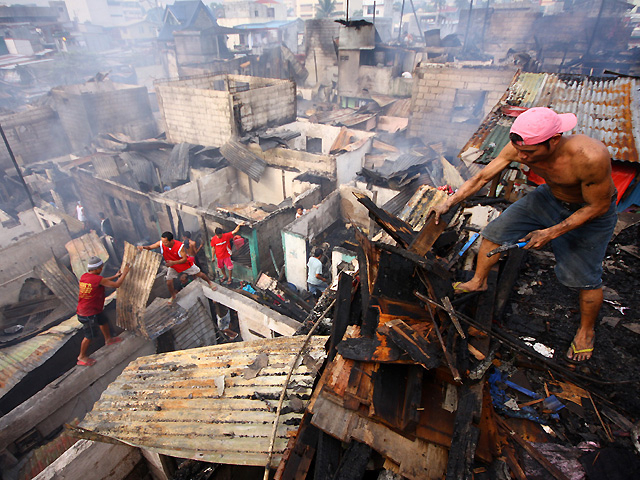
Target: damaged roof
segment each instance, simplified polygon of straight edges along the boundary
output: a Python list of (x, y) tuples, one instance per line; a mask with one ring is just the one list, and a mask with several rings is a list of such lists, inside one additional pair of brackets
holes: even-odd
[(58, 351), (82, 326), (74, 315), (73, 317), (29, 339), (23, 341), (15, 345), (0, 349), (0, 398), (5, 395), (29, 373), (41, 365)]
[(256, 182), (260, 181), (261, 176), (266, 168), (266, 162), (251, 152), (242, 144), (232, 139), (220, 148), (220, 152), (229, 162), (232, 166), (245, 173)]
[(508, 142), (509, 130), (515, 118), (512, 107), (522, 107), (526, 109), (534, 107), (549, 107), (560, 113), (575, 113), (578, 118), (577, 127), (570, 133), (583, 134), (602, 141), (606, 145), (614, 160), (630, 162), (638, 162), (637, 146), (640, 141), (640, 92), (640, 80), (633, 78), (598, 78), (581, 75), (518, 72), (502, 100), (496, 105), (461, 151), (461, 154), (471, 148), (477, 148), (485, 152), (476, 160), (481, 163), (487, 163), (497, 155)]
[[(275, 411), (286, 378), (292, 363), (303, 346), (305, 337), (295, 336), (226, 344), (141, 357), (132, 362), (108, 388), (79, 426), (79, 435), (91, 439), (106, 437), (162, 454), (211, 462), (262, 466), (266, 464)], [(316, 336), (311, 338), (299, 366), (294, 370), (280, 420), (274, 447), (274, 462), (278, 462), (288, 442), (288, 432), (296, 430), (305, 407), (303, 401), (310, 396), (318, 369), (324, 360), (327, 337)]]
[(34, 266), (34, 271), (43, 282), (54, 294), (59, 300), (69, 308), (71, 312), (75, 312), (78, 302), (79, 286), (78, 279), (66, 268), (60, 265), (55, 257), (51, 257), (47, 262)]

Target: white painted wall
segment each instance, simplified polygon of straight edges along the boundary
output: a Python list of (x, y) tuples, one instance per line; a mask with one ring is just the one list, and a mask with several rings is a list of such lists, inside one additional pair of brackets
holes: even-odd
[(297, 288), (306, 290), (307, 269), (306, 265), (308, 260), (307, 241), (311, 243), (315, 237), (340, 218), (340, 195), (339, 191), (335, 191), (315, 208), (310, 209), (305, 215), (295, 220), (282, 232), (282, 237), (285, 260), (285, 269), (287, 281), (293, 283)]
[(6, 247), (17, 242), (22, 238), (43, 231), (43, 229), (33, 209), (29, 209), (19, 213), (18, 216), (19, 222), (16, 226), (6, 227), (2, 225), (2, 223), (11, 224), (7, 223), (10, 219), (9, 216), (0, 211), (0, 239), (0, 245)]
[(345, 184), (355, 179), (358, 172), (360, 172), (364, 164), (364, 156), (371, 150), (372, 138), (369, 138), (362, 146), (356, 150), (336, 155), (336, 168), (337, 184), (340, 185)]

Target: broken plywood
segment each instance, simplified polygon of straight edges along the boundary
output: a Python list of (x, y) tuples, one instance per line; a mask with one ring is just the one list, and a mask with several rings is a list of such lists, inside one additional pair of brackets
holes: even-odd
[[(174, 352), (140, 358), (131, 363), (107, 389), (80, 425), (80, 436), (93, 438), (97, 435), (166, 455), (219, 463), (264, 466), (267, 460), (270, 437), (277, 403), (290, 367), (306, 338), (299, 336), (228, 344)], [(278, 462), (286, 446), (288, 432), (295, 430), (303, 414), (288, 399), (284, 405), (285, 413), (280, 418), (274, 449), (274, 463)], [(317, 369), (304, 362), (294, 370), (289, 384), (288, 397), (308, 398), (311, 393)], [(325, 358), (324, 346), (328, 337), (312, 337), (303, 358), (312, 357), (315, 365)], [(267, 363), (254, 378), (248, 379), (244, 371), (262, 355), (267, 355)], [(224, 387), (220, 382), (224, 376)]]
[(143, 320), (147, 303), (161, 260), (161, 255), (149, 250), (138, 251), (135, 246), (125, 242), (124, 256), (123, 263), (131, 266), (129, 273), (118, 290), (116, 307), (117, 317), (117, 325), (121, 328), (128, 330), (139, 331), (148, 338), (152, 338), (146, 330)]
[(90, 232), (66, 243), (65, 247), (69, 253), (72, 270), (78, 279), (87, 271), (87, 262), (92, 256), (96, 256), (102, 259), (106, 263), (109, 258), (108, 253), (102, 242), (94, 230)]

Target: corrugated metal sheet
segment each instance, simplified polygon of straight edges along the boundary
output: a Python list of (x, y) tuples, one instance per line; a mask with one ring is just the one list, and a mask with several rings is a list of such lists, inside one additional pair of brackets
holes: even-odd
[(638, 162), (638, 152), (637, 147), (640, 141), (640, 80), (632, 78), (598, 78), (579, 75), (563, 75), (544, 73), (537, 74), (521, 72), (514, 79), (503, 101), (495, 107), (462, 150), (461, 154), (472, 146), (486, 151), (478, 161), (485, 164), (495, 157), (507, 143), (509, 131), (515, 117), (506, 115), (503, 111), (503, 106), (516, 106), (528, 108), (539, 106), (549, 107), (561, 113), (575, 113), (578, 118), (577, 127), (569, 133), (584, 134), (601, 141), (606, 145), (614, 160), (633, 162)]
[(106, 179), (110, 179), (116, 177), (121, 174), (121, 172), (114, 157), (115, 156), (104, 154), (96, 154), (91, 157), (91, 162), (95, 170), (97, 176)]
[(152, 340), (157, 338), (164, 333), (170, 330), (174, 327), (186, 321), (188, 315), (187, 310), (177, 304), (170, 308), (167, 304), (167, 299), (157, 297), (147, 308), (143, 316), (144, 328), (139, 329), (143, 335)]
[(152, 162), (141, 154), (128, 152), (123, 152), (119, 156), (127, 167), (127, 169), (132, 171), (134, 176), (138, 183), (144, 183), (151, 187), (158, 184), (158, 181), (154, 166)]
[[(305, 340), (301, 336), (277, 338), (213, 346), (142, 357), (133, 361), (107, 389), (80, 425), (80, 435), (95, 438), (96, 434), (166, 455), (218, 463), (265, 466), (275, 411), (290, 366)], [(301, 363), (292, 375), (283, 412), (279, 421), (274, 449), (274, 465), (278, 462), (287, 445), (287, 433), (296, 430), (304, 409), (299, 400), (309, 399), (318, 367), (325, 358), (324, 346), (328, 337), (312, 337)], [(262, 360), (268, 363), (260, 369), (250, 366)]]
[(78, 279), (66, 268), (60, 265), (55, 257), (53, 257), (45, 263), (34, 267), (35, 273), (54, 294), (57, 298), (69, 308), (71, 312), (75, 311), (78, 303), (79, 285)]
[(15, 345), (0, 349), (0, 397), (2, 397), (12, 389), (20, 380), (37, 367), (41, 365), (65, 344), (82, 326), (74, 315), (73, 317), (46, 331)]
[(243, 145), (236, 141), (233, 140), (228, 142), (220, 148), (220, 152), (228, 161), (232, 166), (245, 173), (252, 179), (257, 182), (259, 181), (266, 167), (266, 162), (251, 152)]
[(385, 116), (396, 117), (409, 118), (411, 113), (411, 98), (404, 99), (398, 99), (387, 107)]
[(416, 192), (419, 186), (417, 183), (411, 183), (411, 184), (403, 188), (403, 190), (401, 191), (382, 206), (381, 208), (391, 214), (397, 216), (402, 210)]
[(173, 183), (188, 180), (190, 161), (190, 150), (193, 145), (188, 143), (180, 143), (174, 147), (168, 159), (160, 170), (161, 178), (162, 182), (167, 185), (171, 185)]
[(173, 330), (174, 345), (176, 350), (188, 349), (214, 345), (217, 343), (216, 332), (210, 310), (206, 299), (203, 294), (190, 308), (187, 313), (186, 321), (176, 326)]
[(69, 253), (71, 266), (74, 273), (78, 279), (87, 271), (87, 262), (90, 257), (95, 256), (101, 258), (106, 263), (109, 258), (108, 252), (94, 230), (89, 233), (65, 243), (65, 247)]
[(132, 266), (127, 276), (117, 292), (116, 311), (117, 315), (116, 324), (123, 329), (142, 332), (148, 338), (152, 338), (146, 330), (144, 319), (147, 302), (163, 256), (150, 250), (138, 251), (136, 247), (125, 241), (123, 265), (128, 263)]

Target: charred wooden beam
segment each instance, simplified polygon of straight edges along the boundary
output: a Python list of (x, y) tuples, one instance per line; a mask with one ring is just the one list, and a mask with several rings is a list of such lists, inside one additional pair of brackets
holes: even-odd
[(364, 476), (367, 464), (371, 455), (372, 449), (371, 447), (363, 443), (353, 440), (349, 445), (344, 455), (337, 472), (333, 478), (336, 480), (361, 480)]
[(330, 361), (335, 357), (337, 345), (342, 339), (350, 322), (350, 315), (352, 295), (353, 278), (349, 274), (341, 273), (339, 277), (336, 299), (336, 305), (332, 325), (327, 360)]
[(409, 246), (409, 250), (421, 256), (426, 255), (431, 249), (436, 240), (459, 211), (460, 205), (453, 207), (441, 217), (439, 223), (435, 224), (435, 214), (431, 213), (420, 232), (415, 237)]
[(374, 202), (367, 196), (357, 192), (353, 192), (358, 200), (369, 212), (369, 216), (379, 225), (399, 244), (406, 248), (414, 241), (415, 233), (410, 225), (397, 217), (376, 206)]
[(365, 337), (353, 338), (347, 338), (343, 340), (337, 346), (337, 352), (345, 358), (352, 360), (371, 362), (393, 362), (399, 360), (402, 352), (392, 342), (386, 342), (386, 338), (382, 336), (375, 336), (372, 338)]
[(340, 465), (340, 460), (342, 452), (342, 445), (341, 441), (321, 431), (319, 433), (314, 476), (314, 480), (332, 480), (336, 474)]
[(307, 478), (306, 476), (314, 456), (318, 442), (319, 436), (322, 432), (310, 423), (311, 414), (305, 412), (295, 437), (290, 440), (286, 450), (275, 474), (274, 480), (294, 480)]
[(508, 256), (500, 276), (497, 288), (498, 293), (497, 293), (495, 305), (495, 319), (500, 322), (510, 294), (515, 283), (519, 275), (522, 264), (527, 254), (527, 251), (522, 249), (516, 249), (509, 252)]
[(402, 350), (407, 352), (412, 359), (428, 370), (439, 366), (440, 360), (435, 346), (424, 338), (408, 325), (400, 319), (396, 319), (379, 326), (378, 330), (385, 335), (397, 346)]
[(413, 433), (420, 420), (420, 408), (422, 404), (423, 378), (424, 370), (416, 365), (411, 365), (409, 369), (406, 386), (400, 428), (406, 433)]

